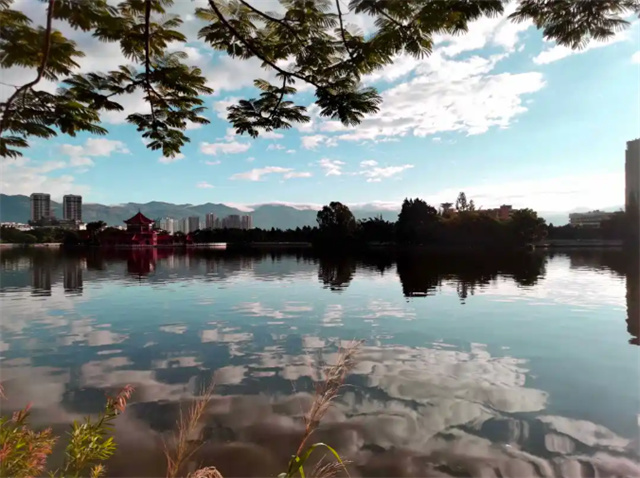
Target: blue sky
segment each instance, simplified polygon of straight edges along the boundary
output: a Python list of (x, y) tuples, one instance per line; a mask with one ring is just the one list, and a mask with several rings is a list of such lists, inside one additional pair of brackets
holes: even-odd
[[(125, 98), (126, 113), (105, 115), (104, 124), (109, 130), (107, 137), (78, 136), (35, 142), (21, 160), (2, 160), (1, 192), (9, 194), (51, 193), (54, 198), (66, 193), (81, 193), (86, 201), (109, 204), (158, 200), (177, 203), (212, 202), (245, 205), (275, 202), (318, 205), (335, 199), (352, 205), (374, 203), (381, 207), (395, 207), (406, 196), (420, 196), (433, 203), (453, 200), (462, 189), (482, 207), (495, 207), (503, 202), (548, 212), (623, 205), (625, 142), (640, 136), (640, 30), (638, 22), (605, 44), (591, 44), (586, 51), (572, 52), (546, 41), (533, 26), (511, 23), (502, 18), (482, 20), (473, 24), (467, 36), (439, 39), (431, 57), (422, 60), (400, 56), (396, 63), (365, 79), (380, 90), (384, 98), (380, 113), (350, 130), (317, 115), (315, 107), (309, 108), (313, 122), (255, 140), (235, 135), (224, 118), (226, 106), (235, 98), (253, 97), (252, 79), (274, 77), (255, 62), (242, 62), (216, 54), (195, 39), (197, 24), (186, 16), (185, 29), (190, 29), (189, 60), (203, 69), (216, 93), (205, 99), (211, 124), (187, 131), (192, 141), (173, 162), (146, 148), (134, 128), (122, 121), (126, 114), (144, 109), (138, 97)], [(116, 46), (86, 40), (81, 44), (88, 57), (81, 62), (82, 71), (111, 68), (122, 61)], [(303, 88), (296, 100), (305, 105), (313, 104), (312, 92)], [(36, 8), (33, 0), (22, 0), (25, 9)], [(2, 73), (7, 78), (25, 73), (18, 70)]]

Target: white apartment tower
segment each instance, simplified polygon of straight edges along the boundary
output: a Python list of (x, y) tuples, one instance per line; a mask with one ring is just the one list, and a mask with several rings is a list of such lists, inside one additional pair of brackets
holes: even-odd
[(248, 215), (243, 215), (241, 218), (241, 223), (242, 229), (247, 230), (252, 229), (252, 216)]
[(205, 225), (206, 229), (214, 229), (216, 224), (216, 217), (214, 213), (207, 213), (205, 219)]
[(199, 216), (191, 216), (189, 217), (188, 218), (188, 232), (190, 233), (200, 229), (200, 220)]
[(640, 139), (636, 139), (628, 142), (625, 157), (625, 209), (630, 225), (630, 229), (628, 238), (631, 246), (640, 249)]
[(640, 209), (640, 139), (635, 139), (635, 140), (627, 142), (627, 146), (625, 158), (625, 182), (626, 186), (625, 191), (625, 202), (626, 210), (630, 212), (630, 208)]
[(49, 219), (51, 216), (51, 202), (49, 194), (39, 193), (34, 193), (30, 195), (31, 211), (31, 221), (39, 221), (43, 219)]
[(64, 195), (63, 198), (63, 219), (73, 221), (82, 222), (82, 196), (78, 195)]

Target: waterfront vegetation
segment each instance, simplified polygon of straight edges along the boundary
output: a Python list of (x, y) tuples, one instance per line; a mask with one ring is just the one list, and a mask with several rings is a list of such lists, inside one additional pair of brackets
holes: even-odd
[[(46, 472), (50, 477), (71, 478), (108, 476), (106, 465), (109, 459), (116, 452), (116, 443), (112, 434), (116, 417), (125, 411), (126, 405), (135, 389), (128, 384), (113, 397), (107, 397), (104, 411), (93, 422), (90, 416), (81, 421), (74, 421), (71, 427), (62, 467), (51, 470), (47, 470), (47, 462), (59, 438), (54, 436), (50, 427), (36, 432), (29, 424), (30, 404), (8, 416), (0, 416), (0, 477), (23, 478), (41, 476)], [(279, 478), (307, 477), (330, 478), (344, 470), (348, 474), (346, 467), (347, 463), (333, 447), (323, 442), (310, 443), (312, 436), (343, 385), (347, 375), (354, 365), (362, 341), (354, 341), (340, 350), (336, 363), (324, 369), (323, 379), (316, 384), (315, 396), (310, 408), (304, 416), (304, 431), (297, 448)], [(166, 460), (166, 478), (175, 478), (186, 475), (190, 478), (223, 478), (215, 467), (200, 468), (189, 474), (184, 471), (202, 442), (190, 438), (196, 433), (202, 417), (213, 394), (215, 383), (212, 379), (210, 384), (191, 405), (186, 413), (181, 411), (173, 436), (164, 442), (164, 452)], [(324, 450), (331, 461), (315, 460), (313, 469), (304, 470), (313, 455)], [(4, 398), (2, 387), (0, 383), (0, 399)]]
[[(591, 239), (624, 240), (632, 229), (625, 213), (621, 211), (614, 214), (598, 228), (575, 227), (570, 225), (559, 226), (549, 225), (531, 209), (513, 210), (508, 218), (499, 219), (493, 211), (476, 210), (472, 199), (467, 203), (465, 194), (461, 192), (455, 208), (435, 207), (418, 198), (404, 200), (397, 221), (393, 222), (377, 217), (357, 221), (347, 206), (339, 202), (332, 202), (317, 213), (317, 226), (284, 230), (278, 229), (199, 229), (188, 236), (179, 232), (174, 234), (174, 240), (178, 245), (189, 240), (195, 243), (224, 243), (238, 245), (271, 242), (307, 242), (321, 248), (325, 246), (362, 247), (369, 245), (500, 248), (519, 248), (548, 239), (585, 240)], [(59, 242), (68, 246), (99, 245), (124, 232), (120, 229), (109, 227), (102, 220), (87, 224), (87, 231), (69, 231), (61, 229), (39, 228), (24, 232), (10, 227), (3, 227), (0, 231), (1, 242), (29, 244), (48, 242)]]

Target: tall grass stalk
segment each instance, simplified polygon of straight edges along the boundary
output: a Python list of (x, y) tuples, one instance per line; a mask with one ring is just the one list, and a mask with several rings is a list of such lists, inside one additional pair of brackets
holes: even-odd
[[(212, 397), (215, 383), (212, 380), (209, 385), (195, 401), (191, 405), (185, 414), (181, 407), (179, 414), (176, 431), (173, 436), (173, 445), (169, 445), (165, 440), (164, 445), (164, 452), (167, 463), (166, 478), (176, 478), (183, 467), (198, 449), (202, 445), (189, 438), (193, 435), (203, 414), (205, 409)], [(206, 469), (198, 470), (206, 473)], [(197, 475), (203, 477), (208, 475)]]

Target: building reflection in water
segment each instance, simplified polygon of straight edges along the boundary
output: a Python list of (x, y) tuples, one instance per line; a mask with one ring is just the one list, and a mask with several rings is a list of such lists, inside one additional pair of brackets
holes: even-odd
[(63, 285), (66, 293), (81, 295), (83, 288), (83, 266), (80, 260), (66, 261), (63, 268)]
[(570, 258), (570, 265), (572, 269), (588, 268), (609, 270), (620, 276), (625, 278), (626, 287), (627, 330), (630, 336), (629, 343), (635, 345), (640, 345), (640, 258), (635, 254), (630, 254), (616, 250), (608, 250), (598, 250), (572, 251)]
[(627, 328), (628, 332), (632, 337), (629, 341), (630, 344), (640, 345), (640, 266), (637, 260), (631, 262), (631, 264), (627, 273), (626, 280), (627, 323)]
[(51, 272), (52, 270), (49, 263), (40, 264), (36, 261), (34, 261), (32, 271), (32, 295), (37, 296), (51, 296), (52, 283)]
[(158, 250), (155, 248), (142, 248), (130, 250), (127, 259), (127, 271), (129, 275), (135, 276), (140, 279), (155, 271), (158, 258)]

